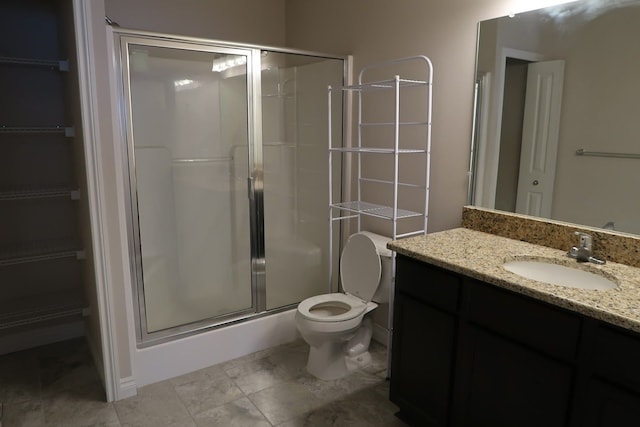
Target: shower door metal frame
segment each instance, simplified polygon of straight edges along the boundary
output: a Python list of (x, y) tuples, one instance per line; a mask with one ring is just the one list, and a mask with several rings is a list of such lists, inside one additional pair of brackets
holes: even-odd
[[(348, 55), (336, 55), (267, 46), (253, 45), (163, 34), (151, 32), (113, 28), (114, 41), (115, 69), (119, 71), (118, 94), (118, 111), (120, 135), (126, 146), (122, 151), (124, 182), (128, 184), (129, 197), (125, 200), (128, 217), (127, 229), (132, 286), (135, 322), (137, 347), (142, 348), (197, 334), (203, 331), (292, 309), (295, 305), (266, 310), (265, 246), (264, 235), (264, 174), (262, 128), (261, 52), (268, 51), (339, 60), (343, 61), (343, 82), (349, 84), (353, 58)], [(236, 54), (247, 56), (247, 120), (249, 159), (248, 195), (249, 203), (251, 254), (251, 287), (252, 303), (251, 308), (153, 332), (147, 332), (142, 270), (142, 262), (138, 216), (137, 191), (131, 110), (128, 45), (146, 45), (156, 47), (184, 49), (203, 52)], [(349, 127), (342, 125), (343, 144), (350, 140)], [(342, 105), (343, 111), (349, 111), (350, 100), (345, 98)], [(328, 292), (334, 291), (330, 282)]]
[[(260, 107), (254, 100), (259, 99), (260, 87), (254, 76), (257, 62), (258, 71), (260, 66), (260, 50), (185, 40), (176, 40), (171, 38), (140, 34), (125, 34), (117, 32), (115, 36), (117, 40), (115, 44), (121, 67), (121, 87), (122, 93), (120, 109), (126, 147), (123, 163), (126, 167), (125, 178), (129, 183), (129, 194), (127, 210), (130, 214), (129, 219), (129, 245), (134, 304), (138, 307), (134, 311), (136, 318), (136, 335), (139, 346), (153, 345), (178, 335), (182, 336), (186, 332), (194, 332), (221, 323), (227, 323), (250, 316), (264, 310), (264, 299), (260, 294), (260, 289), (264, 289), (264, 243), (262, 237), (258, 232), (262, 221), (262, 166), (260, 137), (261, 115)], [(135, 154), (131, 102), (129, 50), (131, 46), (144, 46), (205, 52), (215, 53), (246, 56), (247, 113), (248, 165), (248, 206), (250, 222), (251, 272), (251, 306), (246, 309), (152, 332), (148, 332), (145, 300), (138, 204)]]

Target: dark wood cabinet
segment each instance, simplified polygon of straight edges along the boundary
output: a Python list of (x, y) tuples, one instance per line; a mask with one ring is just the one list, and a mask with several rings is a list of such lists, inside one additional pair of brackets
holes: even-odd
[(577, 425), (584, 427), (633, 427), (640, 426), (640, 394), (630, 391), (612, 383), (593, 378), (589, 384), (582, 413), (578, 415), (582, 419)]
[(390, 399), (400, 407), (398, 415), (412, 425), (472, 427), (527, 426), (616, 427), (640, 425), (640, 335), (508, 290), (403, 256), (398, 254), (391, 372)]
[(401, 417), (409, 422), (419, 422), (425, 426), (437, 426), (446, 425), (450, 411), (449, 406), (452, 381), (452, 371), (455, 355), (455, 341), (457, 322), (454, 312), (456, 311), (460, 278), (440, 270), (434, 269), (432, 278), (436, 283), (432, 286), (403, 288), (402, 283), (410, 283), (410, 279), (423, 268), (422, 264), (408, 259), (402, 271), (397, 273), (402, 278), (395, 298), (393, 352), (391, 369), (394, 374), (390, 386), (391, 399), (402, 408)]
[(462, 356), (456, 369), (456, 391), (453, 408), (452, 425), (459, 426), (495, 427), (499, 426), (538, 427), (567, 426), (573, 371), (572, 367), (511, 340), (478, 327), (470, 325), (463, 329), (461, 336), (460, 352)]
[(588, 369), (590, 373), (584, 395), (584, 405), (576, 416), (580, 420), (574, 425), (589, 427), (613, 427), (640, 426), (640, 340), (637, 334), (599, 322), (589, 331), (589, 345), (587, 350), (589, 357)]
[[(392, 361), (392, 370), (395, 374), (390, 386), (390, 392), (394, 399), (404, 411), (403, 418), (424, 420), (426, 425), (438, 426), (446, 423), (449, 410), (449, 397), (451, 390), (451, 375), (454, 357), (455, 317), (427, 306), (423, 306), (421, 302), (401, 294), (396, 302), (400, 314), (394, 321), (399, 331), (394, 341), (395, 357)], [(408, 370), (404, 367), (416, 367)], [(440, 351), (432, 351), (435, 347)], [(418, 329), (414, 325), (421, 325)]]

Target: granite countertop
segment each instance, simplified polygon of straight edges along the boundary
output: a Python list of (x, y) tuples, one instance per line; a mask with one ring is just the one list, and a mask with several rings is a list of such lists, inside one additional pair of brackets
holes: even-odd
[[(593, 264), (579, 264), (574, 260), (567, 257), (564, 251), (463, 228), (459, 228), (436, 233), (389, 242), (388, 247), (398, 253), (520, 293), (636, 332), (640, 332), (640, 268), (612, 262), (601, 266)], [(611, 279), (618, 284), (617, 288), (609, 290), (588, 290), (552, 285), (524, 278), (503, 268), (503, 263), (517, 259), (543, 259), (549, 262), (566, 265), (590, 271)]]

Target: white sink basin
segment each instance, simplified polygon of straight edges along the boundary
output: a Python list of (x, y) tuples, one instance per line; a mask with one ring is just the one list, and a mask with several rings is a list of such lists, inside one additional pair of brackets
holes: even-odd
[(523, 277), (537, 281), (554, 285), (583, 289), (594, 290), (602, 290), (613, 289), (618, 286), (615, 282), (603, 276), (580, 269), (537, 260), (517, 260), (504, 263), (503, 267), (507, 270)]

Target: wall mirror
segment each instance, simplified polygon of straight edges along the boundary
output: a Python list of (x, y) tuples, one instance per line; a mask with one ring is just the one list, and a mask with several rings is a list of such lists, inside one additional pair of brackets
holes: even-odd
[(476, 71), (476, 87), (469, 195), (469, 203), (475, 205), (640, 235), (640, 47), (640, 0), (582, 0), (576, 2), (480, 22), (479, 26)]

